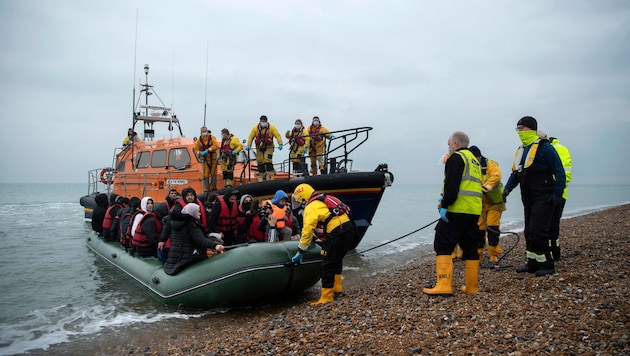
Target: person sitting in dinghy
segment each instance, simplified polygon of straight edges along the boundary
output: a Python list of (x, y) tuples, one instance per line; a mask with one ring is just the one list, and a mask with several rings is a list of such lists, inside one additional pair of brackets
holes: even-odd
[(135, 215), (131, 231), (133, 251), (142, 257), (157, 257), (157, 248), (161, 231), (161, 223), (154, 211), (154, 200), (150, 197), (145, 197), (141, 200), (140, 207), (140, 212)]
[(164, 270), (166, 274), (172, 275), (176, 274), (188, 266), (203, 260), (207, 258), (206, 250), (211, 249), (220, 253), (226, 252), (224, 246), (205, 236), (204, 232), (199, 220), (201, 214), (199, 205), (194, 203), (190, 203), (183, 207), (181, 212), (184, 219), (180, 220), (171, 220), (171, 247), (168, 256), (164, 265)]

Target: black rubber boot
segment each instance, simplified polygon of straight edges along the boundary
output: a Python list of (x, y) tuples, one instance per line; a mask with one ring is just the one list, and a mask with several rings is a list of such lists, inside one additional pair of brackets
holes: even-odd
[(535, 260), (528, 259), (528, 261), (526, 265), (515, 270), (518, 273), (535, 273), (538, 271), (539, 267)]

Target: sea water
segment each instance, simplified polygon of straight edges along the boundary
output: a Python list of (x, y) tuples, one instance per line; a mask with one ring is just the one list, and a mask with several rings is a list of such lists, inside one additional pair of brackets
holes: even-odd
[[(163, 305), (137, 284), (91, 252), (85, 245), (85, 239), (93, 234), (91, 226), (83, 220), (83, 209), (79, 204), (79, 198), (88, 192), (85, 184), (0, 184), (0, 239), (2, 255), (0, 262), (0, 355), (21, 353), (31, 350), (47, 349), (50, 345), (93, 338), (106, 331), (114, 332), (137, 324), (163, 322), (200, 317), (227, 311), (223, 309), (202, 312), (181, 310)], [(404, 264), (414, 259), (433, 254), (432, 247), (434, 223), (439, 216), (436, 208), (440, 187), (436, 185), (394, 185), (386, 190), (372, 224), (360, 245), (343, 261), (348, 278), (360, 279)], [(572, 185), (564, 216), (570, 217), (630, 202), (630, 186), (588, 186)], [(508, 197), (507, 210), (503, 215), (502, 231), (522, 231), (523, 212), (518, 189)]]

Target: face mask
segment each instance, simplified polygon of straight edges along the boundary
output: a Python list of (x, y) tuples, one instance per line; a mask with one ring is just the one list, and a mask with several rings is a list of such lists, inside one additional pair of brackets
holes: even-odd
[(313, 125), (317, 126), (318, 125), (321, 123), (318, 121), (313, 121)]
[(269, 124), (265, 122), (261, 122), (260, 125), (261, 128), (266, 128), (268, 125)]
[(298, 130), (299, 130), (303, 127), (300, 125), (295, 125), (295, 129)]
[(528, 146), (534, 143), (538, 138), (537, 131), (533, 130), (528, 130), (530, 131), (518, 131), (518, 135), (520, 139), (524, 146)]
[(229, 139), (228, 138), (228, 136), (226, 135), (222, 135), (223, 140)]
[(244, 202), (242, 205), (243, 209), (246, 210), (250, 210), (251, 206), (252, 203), (250, 202)]
[(201, 132), (201, 136), (205, 136), (203, 137), (207, 136), (208, 133), (206, 132)]

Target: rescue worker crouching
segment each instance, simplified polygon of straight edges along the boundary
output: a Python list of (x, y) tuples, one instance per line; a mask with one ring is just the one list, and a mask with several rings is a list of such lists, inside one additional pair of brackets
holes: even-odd
[(356, 240), (356, 225), (352, 219), (349, 207), (333, 196), (317, 193), (310, 184), (302, 183), (296, 187), (293, 193), (293, 199), (298, 203), (305, 204), (301, 237), (296, 254), (292, 258), (292, 262), (298, 266), (302, 261), (302, 255), (309, 247), (315, 235), (321, 236), (321, 252), (322, 257), (321, 266), (321, 278), (322, 290), (320, 299), (310, 305), (322, 304), (334, 301), (334, 293), (342, 293), (342, 264), (343, 258)]

